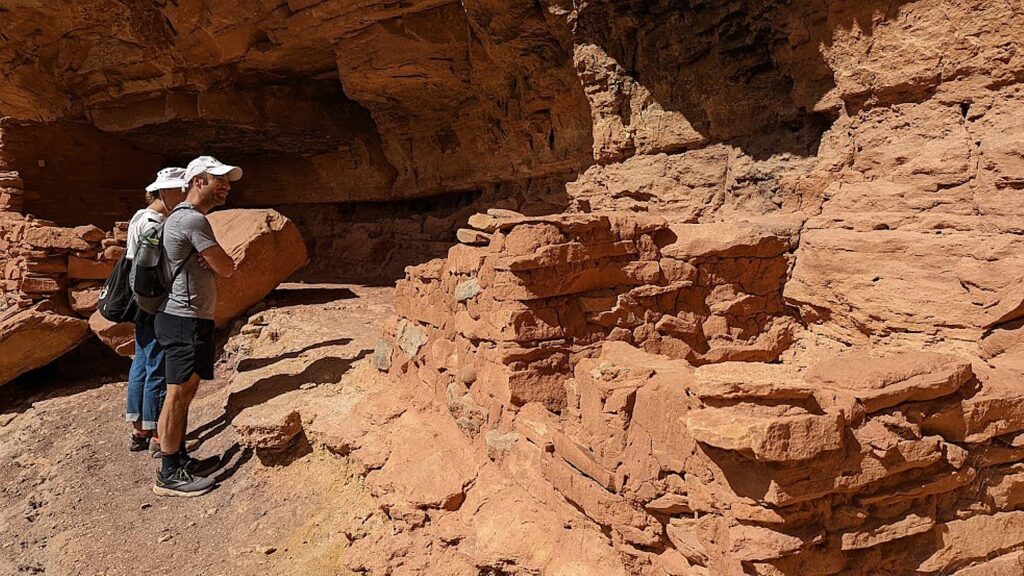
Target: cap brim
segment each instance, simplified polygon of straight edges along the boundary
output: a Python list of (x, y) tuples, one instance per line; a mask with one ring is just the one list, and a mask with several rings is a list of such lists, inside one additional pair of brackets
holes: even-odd
[(229, 181), (236, 181), (242, 178), (242, 170), (240, 167), (227, 165), (223, 165), (215, 168), (206, 169), (207, 172), (216, 176), (222, 176), (227, 175)]
[(156, 192), (162, 190), (179, 189), (185, 186), (186, 182), (183, 180), (177, 180), (175, 181), (160, 181), (152, 183), (144, 189), (148, 192)]

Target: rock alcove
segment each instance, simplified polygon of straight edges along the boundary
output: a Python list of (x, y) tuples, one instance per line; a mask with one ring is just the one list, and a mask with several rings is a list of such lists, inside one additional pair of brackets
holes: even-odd
[[(342, 403), (328, 393), (291, 405), (280, 397), (232, 408), (231, 423), (250, 448), (267, 457), (296, 440), (353, 458), (396, 530), (393, 537), (362, 540), (387, 552), (352, 569), (447, 561), (469, 573), (558, 573), (560, 558), (603, 574), (1012, 574), (1023, 550), (1024, 352), (1020, 189), (1024, 186), (1022, 93), (1024, 18), (1013, 3), (920, 1), (838, 3), (815, 0), (560, 2), (421, 0), (393, 3), (294, 0), (272, 5), (241, 2), (94, 2), (71, 12), (40, 3), (0, 9), (6, 43), (0, 49), (0, 269), (4, 270), (0, 346), (56, 334), (30, 364), (42, 365), (82, 340), (88, 293), (117, 253), (119, 227), (155, 170), (205, 151), (246, 168), (232, 205), (278, 211), (301, 233), (310, 262), (290, 279), (394, 286), (394, 316), (381, 321), (372, 369), (349, 358), (369, 385)], [(256, 357), (232, 377), (234, 398), (266, 397), (244, 390), (281, 376)], [(521, 514), (547, 529), (499, 541), (474, 528)], [(288, 394), (300, 394), (303, 356), (278, 342), (271, 347), (289, 360)], [(240, 334), (262, 334), (266, 326), (253, 317)], [(418, 462), (452, 461), (441, 476)], [(430, 549), (429, 559), (402, 555)]]

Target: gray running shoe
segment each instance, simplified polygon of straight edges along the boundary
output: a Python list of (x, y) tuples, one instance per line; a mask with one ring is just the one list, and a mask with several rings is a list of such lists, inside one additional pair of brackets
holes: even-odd
[(149, 445), (149, 450), (151, 458), (161, 458), (161, 449), (160, 442), (155, 439), (151, 439)]
[(186, 454), (180, 454), (179, 459), (181, 467), (188, 471), (192, 475), (205, 477), (214, 474), (220, 467), (222, 459), (218, 456), (212, 456), (207, 458), (199, 459), (194, 458)]
[(154, 494), (161, 496), (186, 497), (194, 497), (203, 495), (210, 491), (214, 484), (214, 479), (193, 475), (184, 468), (180, 468), (169, 477), (164, 477), (159, 471), (153, 488)]

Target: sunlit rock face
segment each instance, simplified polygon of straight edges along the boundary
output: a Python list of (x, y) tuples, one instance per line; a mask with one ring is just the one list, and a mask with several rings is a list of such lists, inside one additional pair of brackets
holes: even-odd
[[(0, 73), (0, 263), (3, 307), (19, 311), (45, 306), (47, 322), (88, 315), (100, 272), (118, 257), (127, 220), (154, 170), (204, 152), (245, 167), (228, 207), (273, 208), (293, 222), (304, 239), (310, 262), (292, 278), (397, 284), (395, 310), (372, 357), (388, 389), (428, 396), (448, 414), (396, 418), (396, 438), (417, 427), (442, 430), (454, 473), (441, 477), (415, 464), (407, 446), (355, 450), (388, 508), (432, 520), (409, 529), (421, 542), (401, 549), (457, 550), (470, 571), (543, 572), (553, 564), (470, 528), (516, 507), (488, 511), (484, 478), (509, 480), (572, 502), (572, 513), (553, 506), (538, 524), (588, 526), (579, 557), (598, 558), (616, 574), (1001, 574), (1020, 566), (1024, 352), (1024, 211), (1023, 16), (1014, 3), (917, 1), (526, 1), (288, 2), (277, 5), (238, 0), (155, 4), (102, 1), (70, 9), (33, 2), (0, 11)], [(266, 422), (249, 423), (275, 441), (305, 432), (312, 438), (360, 438), (359, 418), (334, 422), (283, 406), (282, 433)], [(524, 535), (530, 550), (556, 551), (557, 529)], [(69, 321), (57, 348), (74, 346), (81, 323)], [(391, 413), (383, 395), (354, 411)], [(476, 477), (484, 451), (495, 469)]]

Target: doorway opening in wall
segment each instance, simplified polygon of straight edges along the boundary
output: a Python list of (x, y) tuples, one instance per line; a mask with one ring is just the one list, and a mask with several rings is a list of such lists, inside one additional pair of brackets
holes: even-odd
[(55, 122), (46, 124), (6, 119), (0, 122), (4, 152), (10, 167), (18, 172), (25, 186), (23, 213), (67, 227), (92, 224), (109, 231), (114, 222), (126, 220), (135, 210), (144, 205), (144, 189), (161, 165), (160, 156), (140, 149), (129, 143), (104, 133), (87, 122)]

